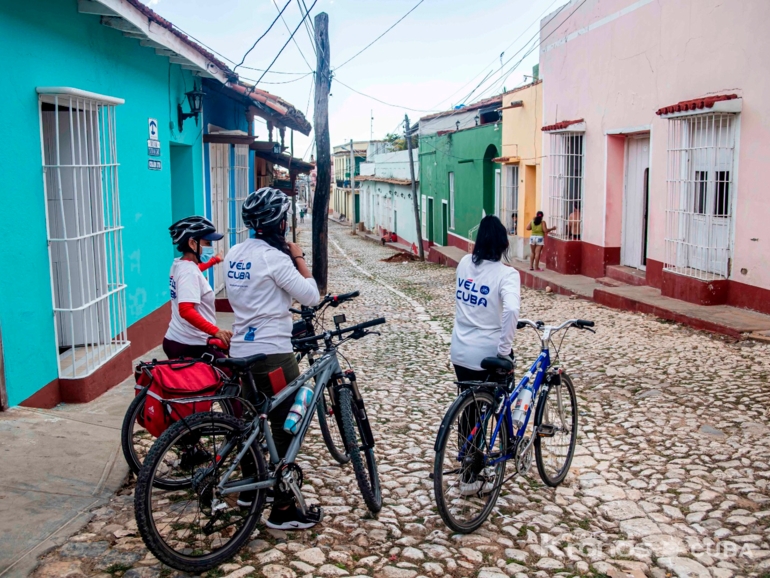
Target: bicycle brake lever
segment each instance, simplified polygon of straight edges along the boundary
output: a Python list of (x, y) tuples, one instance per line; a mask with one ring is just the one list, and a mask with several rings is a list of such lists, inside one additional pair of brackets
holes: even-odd
[(582, 329), (589, 331), (594, 334), (597, 332), (593, 329), (586, 327)]

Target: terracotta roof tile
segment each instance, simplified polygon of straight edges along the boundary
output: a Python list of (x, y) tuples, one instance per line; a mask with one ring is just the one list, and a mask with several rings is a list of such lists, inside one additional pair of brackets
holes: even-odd
[(551, 125), (544, 126), (540, 129), (545, 132), (549, 131), (562, 130), (567, 128), (572, 125), (584, 122), (584, 119), (581, 119), (561, 121)]
[(661, 108), (655, 113), (658, 115), (663, 115), (696, 110), (707, 108), (712, 108), (716, 102), (731, 100), (738, 98), (737, 94), (725, 95), (711, 96), (679, 102), (679, 103)]

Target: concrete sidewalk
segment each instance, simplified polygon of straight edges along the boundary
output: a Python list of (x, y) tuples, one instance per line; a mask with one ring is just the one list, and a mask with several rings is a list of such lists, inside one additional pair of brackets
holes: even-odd
[[(130, 377), (91, 403), (83, 404), (62, 404), (50, 410), (16, 407), (0, 414), (0, 576), (4, 578), (28, 576), (35, 567), (39, 556), (52, 547), (59, 545), (88, 522), (91, 510), (107, 501), (125, 482), (128, 472), (120, 444), (120, 430), (126, 409), (134, 395), (134, 377)], [(159, 347), (140, 357), (144, 360), (165, 357)]]

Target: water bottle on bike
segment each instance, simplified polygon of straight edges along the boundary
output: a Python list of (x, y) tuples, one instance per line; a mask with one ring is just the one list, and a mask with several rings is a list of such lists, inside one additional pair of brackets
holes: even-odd
[(313, 397), (314, 390), (309, 385), (304, 385), (298, 390), (293, 404), (288, 414), (284, 424), (284, 431), (293, 435), (297, 433), (300, 423), (306, 412)]

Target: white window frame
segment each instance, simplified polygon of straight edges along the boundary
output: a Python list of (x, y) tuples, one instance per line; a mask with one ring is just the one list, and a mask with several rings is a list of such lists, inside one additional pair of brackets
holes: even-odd
[[(517, 234), (517, 229), (514, 225), (518, 222), (520, 168), (518, 164), (505, 166), (506, 178), (506, 184), (504, 188), (503, 214), (501, 219), (510, 234)], [(516, 220), (512, 217), (516, 214)]]
[[(558, 239), (578, 240), (582, 237), (583, 225), (583, 218), (585, 147), (584, 131), (566, 131), (550, 132), (549, 171), (549, 211), (545, 220), (555, 230), (548, 234)], [(579, 220), (569, 219), (576, 207), (579, 211)]]
[[(228, 229), (228, 200), (230, 196), (229, 190), (230, 162), (230, 157), (229, 153), (230, 145), (225, 143), (209, 143), (209, 163), (211, 198), (211, 211), (212, 221), (218, 231), (225, 233)], [(213, 288), (216, 295), (225, 290), (224, 267), (212, 267), (214, 283)], [(226, 234), (221, 240), (212, 242), (216, 253), (226, 254), (228, 249), (228, 237)]]
[(664, 270), (705, 281), (729, 278), (732, 255), (737, 176), (737, 149), (740, 115), (732, 112), (711, 111), (706, 114), (678, 115), (668, 117), (667, 173), (667, 193)]
[(421, 235), (423, 240), (427, 240), (427, 195), (421, 195)]
[(228, 250), (233, 246), (244, 241), (248, 238), (248, 228), (244, 224), (242, 218), (242, 205), (249, 193), (249, 145), (236, 144), (232, 146), (233, 162), (230, 167), (231, 175), (230, 181), (231, 185), (228, 197), (229, 218), (227, 232)]
[(449, 227), (451, 230), (455, 230), (455, 172), (448, 172), (449, 186)]
[(46, 221), (57, 354), (58, 376), (67, 379), (79, 379), (92, 374), (130, 345), (127, 334), (126, 297), (118, 175), (115, 108), (124, 100), (66, 87), (37, 88), (43, 171)]

